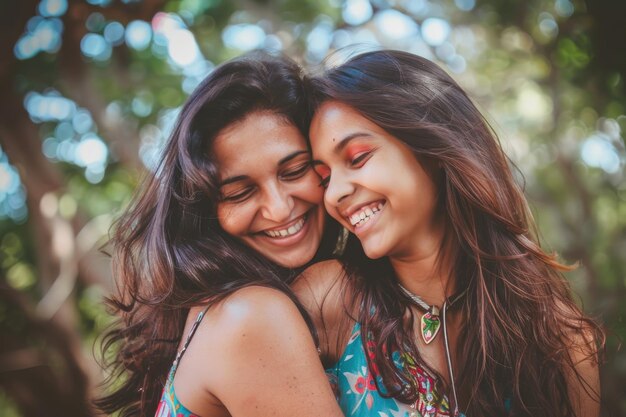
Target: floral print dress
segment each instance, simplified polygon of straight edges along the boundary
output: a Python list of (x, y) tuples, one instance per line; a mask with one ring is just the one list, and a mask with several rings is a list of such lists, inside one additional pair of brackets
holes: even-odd
[[(336, 393), (339, 404), (346, 417), (364, 417), (368, 416), (385, 417), (431, 417), (450, 416), (449, 403), (447, 398), (438, 394), (434, 389), (435, 379), (413, 361), (410, 355), (394, 352), (392, 356), (397, 366), (402, 367), (408, 367), (419, 383), (419, 399), (412, 405), (402, 403), (393, 398), (386, 398), (377, 390), (374, 378), (368, 367), (367, 357), (373, 358), (374, 343), (369, 337), (364, 346), (360, 324), (356, 323), (352, 330), (351, 336), (342, 356), (334, 367), (326, 370), (329, 379)], [(378, 386), (383, 387), (382, 378), (377, 376)], [(367, 346), (367, 353), (364, 347)]]

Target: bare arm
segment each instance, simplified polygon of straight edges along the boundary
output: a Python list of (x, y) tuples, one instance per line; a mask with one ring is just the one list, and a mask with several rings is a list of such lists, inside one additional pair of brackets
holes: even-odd
[(219, 318), (212, 334), (221, 339), (219, 343), (213, 343), (215, 349), (212, 353), (213, 360), (206, 378), (206, 388), (211, 394), (219, 399), (233, 417), (253, 416), (257, 417), (270, 416), (320, 416), (339, 417), (343, 416), (337, 404), (321, 363), (310, 332), (296, 307), (288, 297), (276, 290), (257, 287), (251, 287), (238, 292), (220, 307)]

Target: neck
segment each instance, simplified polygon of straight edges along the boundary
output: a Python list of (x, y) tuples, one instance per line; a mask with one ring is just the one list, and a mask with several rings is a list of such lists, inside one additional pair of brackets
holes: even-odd
[(448, 245), (438, 245), (430, 250), (414, 253), (409, 256), (390, 258), (390, 262), (401, 285), (409, 291), (423, 299), (427, 304), (441, 307), (444, 301), (448, 298), (453, 295), (456, 290), (452, 267), (454, 258)]

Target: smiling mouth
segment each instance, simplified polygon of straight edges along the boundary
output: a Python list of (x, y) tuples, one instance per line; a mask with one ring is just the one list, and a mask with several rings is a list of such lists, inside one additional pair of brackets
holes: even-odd
[(280, 229), (267, 230), (260, 232), (268, 237), (275, 238), (286, 238), (294, 235), (298, 233), (304, 226), (308, 218), (309, 213), (307, 212), (299, 219), (294, 223), (288, 227)]
[(360, 208), (348, 217), (347, 218), (349, 222), (353, 227), (357, 228), (362, 226), (372, 219), (374, 217), (382, 210), (386, 203), (384, 200), (383, 200), (368, 204)]

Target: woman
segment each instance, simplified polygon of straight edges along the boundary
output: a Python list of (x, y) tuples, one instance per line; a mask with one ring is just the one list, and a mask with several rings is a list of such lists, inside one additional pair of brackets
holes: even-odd
[(120, 347), (112, 362), (111, 393), (97, 402), (106, 414), (120, 411), (122, 416), (203, 416), (342, 416), (325, 376), (308, 324), (302, 317), (303, 310), (287, 285), (296, 272), (314, 259), (329, 255), (329, 243), (322, 240), (325, 216), (319, 179), (311, 168), (310, 156), (304, 136), (307, 129), (303, 79), (299, 66), (288, 60), (259, 54), (236, 59), (216, 68), (188, 99), (181, 112), (155, 175), (149, 178), (118, 225), (113, 239), (120, 293), (110, 301), (121, 315), (121, 325), (107, 335), (104, 352)]
[(318, 327), (323, 357), (336, 381), (340, 404), (346, 416), (535, 416), (598, 416), (598, 364), (596, 343), (602, 340), (601, 330), (572, 302), (570, 290), (560, 271), (569, 269), (540, 248), (525, 198), (515, 183), (508, 162), (492, 130), (466, 94), (443, 70), (424, 58), (403, 52), (379, 51), (359, 55), (313, 81), (313, 117), (309, 133), (315, 168), (325, 189), (325, 206), (332, 217), (357, 236), (360, 244), (348, 246), (341, 266), (333, 260), (313, 266), (294, 286)]

